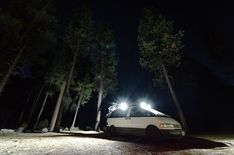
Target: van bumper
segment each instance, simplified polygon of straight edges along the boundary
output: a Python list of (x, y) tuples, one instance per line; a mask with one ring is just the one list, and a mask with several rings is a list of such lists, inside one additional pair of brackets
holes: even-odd
[(184, 130), (180, 129), (177, 129), (173, 130), (160, 130), (161, 134), (164, 136), (174, 137), (179, 136), (185, 136), (186, 134)]

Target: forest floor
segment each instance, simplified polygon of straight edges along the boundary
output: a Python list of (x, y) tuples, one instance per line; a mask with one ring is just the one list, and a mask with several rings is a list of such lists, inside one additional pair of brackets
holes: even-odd
[(130, 136), (107, 137), (103, 134), (99, 134), (95, 132), (62, 133), (56, 133), (52, 132), (46, 133), (18, 133), (15, 132), (11, 133), (0, 134), (0, 155), (10, 154), (31, 155), (52, 154), (56, 154), (60, 155), (65, 154), (69, 155), (76, 154), (81, 154), (87, 155), (91, 154), (95, 155), (99, 154), (101, 155), (105, 155), (114, 154), (112, 155), (127, 154), (131, 155), (140, 154), (145, 154), (149, 155), (153, 154), (166, 155), (195, 155), (199, 154), (210, 155), (228, 155), (234, 154), (234, 134), (227, 135), (221, 134), (203, 134), (191, 136), (188, 136), (184, 138), (159, 141), (149, 141), (143, 138)]

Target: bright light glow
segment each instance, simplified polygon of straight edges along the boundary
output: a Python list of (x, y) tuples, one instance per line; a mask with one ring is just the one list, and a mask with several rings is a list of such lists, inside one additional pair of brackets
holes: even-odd
[(143, 109), (151, 109), (151, 105), (147, 104), (145, 104), (147, 103), (143, 101), (140, 103), (140, 107)]
[(170, 117), (170, 116), (164, 114), (154, 109), (150, 108), (151, 109), (146, 109), (149, 111), (155, 114), (156, 115), (164, 115)]
[(148, 109), (151, 109), (151, 105), (149, 103), (147, 106)]
[(145, 102), (141, 102), (140, 105), (140, 106), (142, 109), (146, 108), (146, 103)]
[(128, 109), (128, 106), (126, 102), (121, 102), (119, 106), (120, 109), (124, 111)]

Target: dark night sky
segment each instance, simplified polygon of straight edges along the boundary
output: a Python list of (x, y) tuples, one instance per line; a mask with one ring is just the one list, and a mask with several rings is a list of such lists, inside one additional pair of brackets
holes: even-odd
[(218, 77), (222, 78), (229, 83), (233, 84), (232, 80), (225, 77), (222, 72), (222, 65), (211, 65), (208, 53), (206, 47), (202, 41), (202, 28), (206, 27), (223, 35), (226, 42), (228, 42), (229, 50), (233, 49), (232, 41), (234, 41), (232, 28), (233, 30), (234, 23), (232, 5), (227, 3), (222, 2), (222, 3), (194, 1), (181, 1), (177, 2), (173, 1), (141, 1), (137, 2), (115, 1), (94, 1), (92, 4), (96, 17), (111, 22), (115, 30), (118, 48), (117, 50), (120, 56), (120, 66), (119, 68), (120, 80), (123, 85), (131, 85), (135, 86), (138, 82), (136, 77), (144, 79), (138, 81), (144, 81), (145, 78), (142, 71), (139, 67), (138, 63), (137, 30), (137, 26), (143, 6), (154, 6), (157, 8), (158, 12), (173, 20), (177, 29), (185, 30), (185, 44), (186, 48), (183, 51), (185, 55), (190, 56), (199, 62), (211, 69)]
[[(210, 64), (210, 58), (205, 45), (202, 41), (203, 40), (202, 31), (203, 27), (207, 27), (208, 31), (210, 29), (218, 33), (222, 33), (223, 37), (227, 42), (228, 50), (232, 50), (233, 48), (232, 42), (234, 41), (234, 34), (233, 30), (234, 24), (234, 11), (232, 8), (233, 4), (225, 2), (219, 3), (211, 1), (188, 1), (150, 0), (139, 1), (135, 2), (131, 1), (115, 0), (110, 1), (106, 0), (90, 2), (96, 19), (110, 22), (115, 30), (117, 45), (117, 51), (120, 57), (119, 72), (121, 86), (130, 85), (130, 87), (134, 87), (140, 81), (144, 81), (145, 79), (143, 70), (141, 70), (138, 64), (137, 30), (137, 26), (141, 15), (142, 8), (145, 6), (154, 6), (160, 14), (164, 15), (169, 19), (173, 20), (177, 29), (185, 30), (185, 49), (183, 50), (184, 54), (193, 58), (200, 63), (203, 64), (209, 68), (219, 77), (225, 80), (230, 84), (234, 84), (233, 80), (224, 76), (222, 72), (222, 64), (214, 65)], [(79, 5), (80, 0), (70, 0), (68, 1), (59, 1), (59, 13), (63, 20), (69, 15), (69, 11), (77, 5)], [(143, 78), (143, 80), (139, 79), (139, 78)]]
[(120, 57), (119, 71), (120, 81), (120, 90), (121, 94), (130, 93), (140, 93), (145, 91), (145, 89), (142, 90), (142, 85), (145, 85), (145, 81), (149, 80), (145, 72), (139, 67), (138, 62), (137, 32), (137, 27), (143, 6), (154, 6), (158, 11), (160, 13), (164, 15), (169, 19), (173, 20), (177, 29), (185, 30), (185, 47), (183, 52), (186, 57), (190, 57), (198, 63), (203, 65), (213, 72), (217, 77), (223, 80), (230, 85), (234, 85), (233, 78), (227, 77), (224, 72), (224, 66), (220, 63), (213, 64), (205, 41), (203, 32), (204, 26), (208, 31), (210, 30), (222, 34), (224, 42), (226, 42), (227, 50), (232, 51), (233, 47), (234, 35), (233, 29), (234, 25), (234, 18), (233, 16), (234, 12), (231, 4), (223, 2), (222, 3), (195, 1), (166, 1), (160, 0), (158, 1), (140, 1), (136, 2), (126, 1), (98, 1), (92, 2), (92, 6), (95, 12), (97, 18), (109, 21), (113, 26), (115, 31), (117, 43), (117, 51)]

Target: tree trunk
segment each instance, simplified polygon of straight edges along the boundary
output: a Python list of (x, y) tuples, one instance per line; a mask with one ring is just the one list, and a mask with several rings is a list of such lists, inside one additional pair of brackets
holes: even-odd
[(40, 97), (42, 92), (44, 88), (44, 85), (43, 85), (40, 90), (35, 100), (34, 101), (30, 110), (30, 113), (26, 122), (27, 126), (28, 129), (29, 126), (30, 121), (31, 123), (32, 117), (32, 116), (36, 108), (36, 106)]
[(48, 91), (45, 96), (44, 100), (39, 113), (37, 117), (36, 121), (34, 125), (33, 130), (35, 130), (40, 119), (42, 113), (44, 109), (47, 99), (49, 95)]
[(95, 126), (95, 130), (98, 131), (100, 121), (101, 117), (101, 106), (103, 94), (103, 84), (101, 79), (100, 85), (98, 98), (97, 111), (96, 122)]
[(55, 126), (55, 131), (59, 131), (62, 119), (62, 117), (64, 109), (64, 102), (63, 102), (67, 94), (68, 92), (69, 94), (69, 89), (71, 81), (75, 66), (77, 58), (78, 52), (78, 48), (75, 52), (75, 54), (73, 58), (72, 67), (71, 67), (67, 81), (67, 85), (66, 86), (65, 91), (62, 98), (62, 103), (60, 107), (58, 115)]
[(81, 102), (82, 95), (81, 95), (78, 101), (78, 102), (75, 113), (73, 120), (73, 122), (70, 128), (71, 128), (71, 129), (75, 127), (75, 124), (78, 112)]
[(77, 49), (74, 56), (71, 69), (69, 75), (67, 83), (66, 92), (66, 94), (69, 90), (70, 85), (72, 78), (72, 77), (74, 70), (77, 59), (78, 53), (78, 49)]
[(182, 110), (178, 100), (174, 91), (172, 87), (171, 83), (169, 79), (168, 74), (163, 63), (161, 63), (164, 75), (166, 79), (167, 84), (173, 100), (177, 109), (177, 111), (179, 115), (180, 119), (184, 129), (187, 130), (188, 130), (187, 124)]
[(65, 89), (66, 85), (66, 81), (65, 80), (60, 88), (60, 91), (57, 101), (56, 105), (52, 118), (49, 129), (49, 131), (53, 131), (55, 126), (55, 124), (58, 114), (61, 104), (62, 99)]
[(80, 95), (76, 109), (73, 121), (71, 128), (74, 128), (77, 116), (80, 105), (82, 101), (84, 88), (85, 84), (85, 82), (82, 87)]
[(42, 113), (44, 109), (47, 99), (49, 95), (49, 92), (53, 79), (52, 77), (51, 80), (49, 84), (48, 90), (47, 91), (43, 102), (40, 110), (37, 117), (36, 121), (34, 125), (33, 130), (35, 130), (40, 119)]
[(10, 66), (7, 72), (3, 78), (3, 79), (0, 83), (0, 97), (2, 93), (4, 88), (13, 72), (16, 66), (19, 61), (19, 60), (21, 57), (25, 49), (26, 45), (24, 45), (19, 51), (16, 56), (13, 62)]

